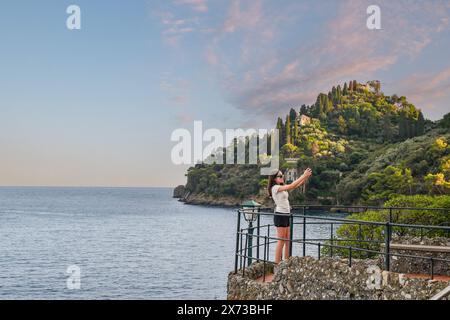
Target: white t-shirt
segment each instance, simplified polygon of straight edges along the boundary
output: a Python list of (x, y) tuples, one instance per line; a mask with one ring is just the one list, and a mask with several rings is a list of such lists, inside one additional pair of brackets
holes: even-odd
[(288, 198), (289, 195), (287, 191), (282, 191), (278, 192), (280, 185), (274, 185), (272, 188), (272, 197), (274, 201), (276, 206), (275, 209), (276, 212), (285, 213), (290, 213), (290, 206)]

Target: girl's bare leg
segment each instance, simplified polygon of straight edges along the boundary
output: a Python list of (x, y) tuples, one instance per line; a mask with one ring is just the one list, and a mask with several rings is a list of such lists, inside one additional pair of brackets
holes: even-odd
[(285, 238), (289, 240), (285, 241), (284, 252), (284, 259), (288, 259), (290, 255), (289, 253), (290, 235), (290, 227), (286, 227), (285, 230)]
[[(283, 240), (278, 240), (275, 252), (275, 263), (277, 264), (281, 261), (284, 242)], [(277, 238), (284, 238), (284, 231), (282, 227), (278, 227), (276, 228), (277, 232)]]

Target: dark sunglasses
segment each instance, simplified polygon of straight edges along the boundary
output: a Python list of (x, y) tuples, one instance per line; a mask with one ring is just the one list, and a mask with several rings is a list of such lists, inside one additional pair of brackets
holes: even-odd
[(284, 176), (282, 173), (281, 175), (277, 175), (276, 178), (283, 178)]

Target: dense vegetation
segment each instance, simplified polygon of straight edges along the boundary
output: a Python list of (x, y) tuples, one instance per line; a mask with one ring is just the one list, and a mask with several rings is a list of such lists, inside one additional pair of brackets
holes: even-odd
[[(350, 204), (360, 203), (378, 205), (400, 195), (445, 195), (450, 193), (450, 113), (438, 122), (425, 120), (421, 111), (407, 101), (406, 97), (386, 96), (381, 92), (380, 83), (376, 80), (361, 85), (354, 80), (341, 86), (333, 87), (331, 92), (319, 94), (314, 105), (303, 105), (298, 109), (292, 108), (284, 120), (278, 117), (276, 127), (280, 133), (280, 145), (281, 169), (297, 168), (300, 172), (309, 165), (314, 173), (307, 186), (306, 193), (296, 192), (291, 195), (291, 203), (312, 202)], [(242, 199), (256, 195), (267, 183), (267, 177), (259, 176), (259, 165), (239, 165), (199, 164), (188, 170), (186, 187), (190, 192), (218, 196), (224, 195), (237, 197)], [(297, 159), (294, 163), (286, 158)]]
[[(425, 210), (430, 209), (446, 208), (450, 210), (450, 196), (446, 195), (435, 196), (423, 195), (416, 195), (410, 196), (402, 195), (394, 198), (384, 203), (384, 207), (401, 208), (425, 208), (414, 210), (369, 210), (365, 212), (355, 213), (347, 217), (354, 220), (365, 221), (386, 222), (390, 221), (397, 224), (422, 225), (449, 226), (449, 211), (433, 210)], [(333, 242), (327, 240), (326, 244), (332, 244), (347, 247), (354, 247), (376, 251), (380, 251), (381, 245), (385, 240), (385, 235), (386, 227), (382, 225), (379, 226), (373, 225), (346, 224), (339, 227), (336, 233), (337, 237)], [(448, 232), (437, 230), (413, 228), (405, 228), (396, 226), (392, 228), (392, 236), (395, 237), (408, 235), (411, 236), (423, 236), (427, 237), (442, 236), (448, 236)], [(348, 249), (342, 248), (334, 248), (332, 254), (347, 257), (349, 253)], [(353, 256), (358, 258), (371, 257), (376, 255), (361, 251), (354, 251)], [(322, 253), (326, 255), (331, 254), (330, 247), (324, 246)]]

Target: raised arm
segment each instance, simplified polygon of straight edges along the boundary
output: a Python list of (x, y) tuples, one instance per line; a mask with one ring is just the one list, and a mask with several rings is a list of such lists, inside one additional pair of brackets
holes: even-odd
[(292, 190), (298, 187), (304, 183), (312, 174), (312, 170), (309, 168), (307, 168), (304, 172), (302, 176), (301, 176), (293, 182), (292, 183), (287, 185), (283, 185), (278, 188), (278, 192)]

